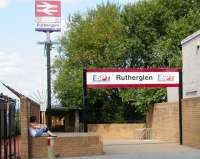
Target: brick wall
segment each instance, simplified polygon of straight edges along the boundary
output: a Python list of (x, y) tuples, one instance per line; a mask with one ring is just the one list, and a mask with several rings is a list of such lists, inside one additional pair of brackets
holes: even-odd
[(153, 128), (153, 139), (156, 139), (164, 141), (175, 142), (179, 142), (179, 107), (178, 102), (175, 102), (171, 103), (165, 103), (155, 104), (155, 105), (152, 111), (148, 116), (147, 122), (149, 127)]
[(20, 110), (20, 120), (21, 130), (20, 143), (19, 148), (20, 146), (20, 154), (22, 159), (29, 159), (30, 150), (31, 150), (29, 139), (29, 124), (30, 116), (35, 115), (38, 123), (40, 119), (40, 105), (39, 105), (36, 103), (35, 103), (29, 99), (23, 96), (21, 97), (20, 98), (20, 105), (21, 103)]
[(21, 158), (24, 159), (29, 159), (29, 142), (28, 138), (29, 134), (28, 135), (29, 119), (29, 110), (30, 104), (27, 99), (26, 97), (22, 97), (20, 100), (21, 105), (20, 108), (20, 119), (21, 129), (20, 146), (20, 150)]
[(33, 158), (41, 158), (39, 157), (43, 158), (47, 157), (48, 150), (47, 143), (48, 139), (47, 141), (47, 137), (38, 137), (32, 138), (31, 136), (29, 141), (30, 147), (30, 157)]
[[(29, 120), (31, 115), (37, 116), (36, 117), (38, 122), (39, 122), (40, 112), (39, 113), (40, 108), (41, 107), (27, 98), (25, 97), (21, 97), (20, 99), (21, 105), (20, 109), (21, 135), (20, 150), (22, 159), (37, 158), (43, 157), (46, 158), (48, 152), (47, 137), (35, 137), (33, 138), (29, 136)], [(94, 155), (98, 155), (103, 154), (103, 146), (102, 139), (99, 135), (91, 134), (72, 134), (65, 133), (61, 134), (58, 134), (58, 136), (56, 139), (54, 148), (55, 150), (55, 154), (60, 156), (61, 157), (73, 156)]]
[[(55, 155), (57, 155), (61, 157), (80, 156), (98, 155), (102, 155), (103, 153), (103, 146), (102, 139), (99, 135), (91, 134), (77, 133), (79, 134), (62, 133), (64, 134), (55, 134), (58, 136), (55, 141), (54, 149), (55, 151)], [(36, 138), (31, 138), (31, 149), (30, 154), (32, 158), (45, 158), (48, 156), (48, 152), (47, 137), (34, 137)]]
[(191, 146), (196, 148), (200, 148), (200, 98), (187, 98), (189, 99), (184, 99), (183, 104), (183, 144), (186, 145)]
[(136, 139), (137, 137), (136, 129), (140, 128), (144, 128), (145, 126), (144, 122), (143, 124), (89, 124), (88, 127), (88, 131), (90, 132), (94, 132), (100, 134), (103, 138), (104, 139)]
[(30, 116), (35, 116), (36, 118), (36, 120), (39, 124), (40, 122), (40, 105), (36, 104), (32, 102), (31, 103), (30, 108), (29, 112), (30, 110)]

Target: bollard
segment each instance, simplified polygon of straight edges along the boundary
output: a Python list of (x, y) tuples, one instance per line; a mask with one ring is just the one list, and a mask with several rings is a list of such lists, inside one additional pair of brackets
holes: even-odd
[(48, 137), (48, 159), (54, 159), (55, 158), (54, 147), (55, 137)]

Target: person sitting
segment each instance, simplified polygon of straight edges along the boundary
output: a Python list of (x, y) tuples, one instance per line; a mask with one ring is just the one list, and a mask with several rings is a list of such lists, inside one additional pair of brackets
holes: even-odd
[(30, 135), (33, 137), (49, 136), (56, 136), (50, 132), (45, 124), (40, 124), (36, 122), (36, 118), (35, 116), (31, 116), (30, 118), (29, 129)]

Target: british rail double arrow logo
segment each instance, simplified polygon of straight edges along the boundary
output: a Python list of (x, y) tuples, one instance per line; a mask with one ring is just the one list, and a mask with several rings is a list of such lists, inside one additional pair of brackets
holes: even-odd
[(36, 1), (35, 8), (36, 6), (36, 16), (38, 17), (47, 16), (60, 17), (61, 15), (61, 8), (60, 1)]

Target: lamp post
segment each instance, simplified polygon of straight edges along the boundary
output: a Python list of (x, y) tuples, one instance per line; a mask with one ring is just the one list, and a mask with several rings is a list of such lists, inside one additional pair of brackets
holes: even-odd
[(50, 34), (53, 32), (60, 32), (61, 30), (61, 1), (59, 0), (47, 0), (49, 1), (43, 0), (35, 0), (35, 30), (41, 32), (45, 32), (46, 34), (46, 41), (38, 44), (45, 44), (45, 50), (47, 57), (47, 101), (48, 123), (48, 127), (51, 129), (52, 122), (51, 117), (51, 54), (50, 56), (52, 46), (53, 44), (50, 39)]
[(50, 32), (46, 32), (46, 40), (45, 44), (47, 59), (47, 107), (48, 117), (47, 115), (48, 120), (47, 118), (48, 128), (50, 129), (52, 128), (52, 124), (51, 111), (51, 57), (50, 53), (51, 55), (51, 50), (52, 44), (50, 38)]
[(52, 45), (57, 44), (57, 45), (60, 43), (56, 42), (52, 42), (50, 38), (50, 36), (51, 32), (45, 32), (46, 34), (46, 41), (44, 42), (38, 42), (39, 45), (45, 45), (44, 50), (45, 48), (45, 53), (47, 57), (47, 124), (49, 129), (51, 129), (52, 125), (51, 108), (51, 93), (52, 95), (51, 88), (51, 55)]

